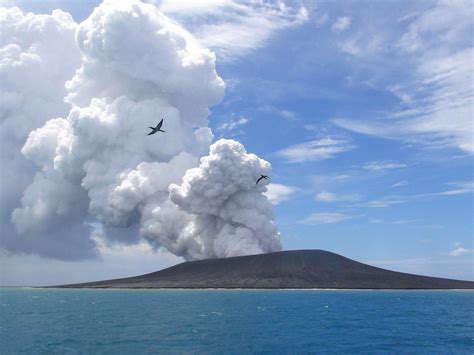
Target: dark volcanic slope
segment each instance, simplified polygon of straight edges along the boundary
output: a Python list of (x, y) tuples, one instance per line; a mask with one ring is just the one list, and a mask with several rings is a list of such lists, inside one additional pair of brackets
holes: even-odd
[(407, 274), (385, 270), (360, 263), (333, 253), (321, 250), (300, 250), (298, 251), (287, 251), (256, 255), (186, 262), (160, 271), (135, 277), (71, 285), (59, 286), (69, 288), (333, 288), (356, 289), (474, 289), (474, 282), (445, 279)]

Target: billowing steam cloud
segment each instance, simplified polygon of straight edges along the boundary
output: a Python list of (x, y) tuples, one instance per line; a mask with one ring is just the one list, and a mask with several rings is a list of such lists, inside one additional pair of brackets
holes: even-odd
[[(39, 224), (31, 235), (25, 228), (21, 228), (22, 235), (17, 234), (11, 220), (11, 212), (19, 204), (23, 191), (33, 179), (36, 169), (34, 165), (23, 157), (20, 150), (31, 130), (40, 127), (49, 119), (67, 114), (69, 107), (63, 100), (67, 92), (64, 87), (65, 81), (70, 79), (80, 64), (80, 52), (74, 40), (77, 25), (69, 14), (56, 10), (50, 15), (42, 15), (24, 14), (16, 8), (6, 9), (0, 7), (0, 50), (1, 54), (0, 67), (0, 201), (0, 245), (13, 252), (35, 252), (43, 255), (60, 257), (69, 259), (86, 257), (94, 254), (94, 243), (88, 239), (90, 227), (82, 222), (85, 216), (76, 214), (67, 226), (52, 224), (47, 232)], [(25, 200), (41, 200), (42, 195), (61, 193), (62, 187), (54, 187), (49, 191), (40, 189), (34, 192), (27, 190)], [(43, 178), (40, 172), (35, 178), (36, 186), (41, 185)], [(37, 213), (44, 213), (39, 201)]]
[(150, 208), (143, 214), (142, 233), (147, 238), (165, 246), (169, 240), (174, 243), (167, 249), (190, 258), (235, 256), (280, 250), (281, 244), (272, 209), (272, 205), (262, 193), (266, 191), (263, 183), (257, 186), (254, 181), (261, 173), (270, 174), (270, 164), (253, 154), (248, 154), (240, 143), (232, 140), (220, 140), (211, 146), (209, 156), (202, 158), (199, 167), (187, 170), (182, 185), (171, 184), (169, 188), (171, 201), (163, 207), (164, 213), (155, 207)]
[[(254, 184), (260, 174), (270, 174), (270, 164), (252, 154), (248, 154), (239, 142), (222, 140), (211, 145), (209, 157), (198, 158), (208, 153), (213, 136), (207, 125), (209, 107), (223, 99), (224, 83), (215, 70), (215, 56), (208, 49), (202, 48), (190, 34), (159, 12), (153, 5), (132, 1), (107, 1), (94, 10), (91, 16), (76, 28), (76, 43), (82, 55), (82, 62), (71, 60), (70, 67), (55, 69), (71, 75), (67, 78), (47, 73), (59, 81), (68, 79), (64, 96), (58, 84), (51, 96), (64, 97), (71, 110), (66, 114), (59, 109), (45, 114), (29, 127), (31, 131), (21, 151), (22, 155), (38, 168), (24, 192), (19, 205), (11, 211), (11, 222), (15, 228), (9, 241), (23, 239), (30, 249), (17, 249), (60, 258), (85, 257), (94, 253), (94, 244), (86, 230), (86, 221), (100, 221), (108, 239), (128, 243), (137, 242), (138, 233), (157, 247), (164, 247), (175, 254), (190, 259), (247, 254), (280, 250), (281, 245), (271, 206), (264, 194), (266, 183)], [(59, 12), (45, 18), (60, 36), (67, 37), (65, 48), (71, 47), (70, 38), (76, 26), (66, 14)], [(166, 134), (146, 137), (147, 128), (164, 117)], [(22, 120), (6, 111), (2, 113), (2, 132)], [(61, 51), (45, 40), (49, 46), (45, 52), (46, 65), (55, 63), (49, 56), (61, 55)], [(17, 10), (11, 10), (16, 17), (1, 18), (5, 22), (16, 25), (27, 18)], [(25, 133), (10, 145), (19, 151)], [(23, 37), (16, 34), (6, 37), (13, 42)], [(73, 45), (70, 53), (64, 54), (75, 58), (77, 50)], [(13, 64), (1, 74), (12, 72)], [(20, 92), (28, 98), (29, 93), (26, 89)], [(14, 250), (7, 242), (4, 247)], [(11, 45), (2, 43), (3, 49)], [(44, 123), (46, 114), (50, 120)], [(78, 67), (74, 75), (70, 72)]]

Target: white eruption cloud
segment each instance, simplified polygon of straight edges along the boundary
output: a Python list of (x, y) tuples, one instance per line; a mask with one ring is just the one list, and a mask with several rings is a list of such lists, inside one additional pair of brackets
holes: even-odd
[(271, 165), (253, 154), (248, 154), (241, 143), (231, 140), (220, 140), (211, 146), (209, 156), (202, 158), (199, 167), (187, 171), (180, 186), (175, 184), (170, 185), (170, 199), (183, 210), (194, 216), (188, 223), (182, 232), (192, 234), (194, 240), (199, 240), (199, 254), (208, 257), (234, 256), (244, 254), (254, 254), (273, 251), (281, 249), (279, 234), (274, 219), (272, 205), (263, 194), (266, 190), (266, 179), (256, 184), (256, 179), (261, 173), (270, 175)]
[[(60, 258), (94, 256), (95, 248), (86, 221), (101, 222), (107, 240), (129, 243), (138, 242), (139, 234), (156, 247), (163, 247), (175, 254), (190, 259), (239, 255), (280, 250), (281, 245), (271, 206), (265, 195), (265, 182), (255, 183), (260, 174), (270, 175), (270, 164), (247, 152), (239, 142), (220, 140), (211, 146), (209, 156), (198, 159), (208, 152), (213, 136), (207, 125), (209, 107), (220, 102), (224, 93), (224, 82), (215, 71), (215, 55), (196, 41), (192, 35), (162, 14), (152, 5), (131, 0), (118, 2), (106, 1), (97, 7), (89, 18), (77, 26), (67, 14), (55, 11), (51, 16), (24, 15), (18, 10), (8, 10), (1, 20), (14, 27), (22, 22), (49, 21), (47, 37), (55, 35), (66, 43), (51, 43), (47, 38), (35, 41), (47, 47), (36, 56), (44, 61), (45, 81), (49, 76), (58, 81), (51, 90), (42, 91), (42, 82), (34, 83), (34, 73), (25, 79), (38, 86), (33, 93), (28, 85), (12, 90), (2, 82), (2, 89), (12, 93), (8, 98), (11, 109), (2, 111), (2, 134), (9, 135), (8, 130), (26, 119), (30, 125), (10, 146), (23, 164), (30, 164), (22, 197), (13, 196), (8, 212), (11, 216), (8, 243), (2, 246), (14, 251), (17, 240), (24, 240), (24, 246), (15, 249)], [(26, 44), (27, 50), (8, 49), (28, 35), (15, 33), (7, 36), (3, 47), (18, 63), (41, 45)], [(38, 112), (28, 101), (30, 96), (54, 98), (48, 110)], [(164, 117), (164, 132), (147, 138), (148, 126), (153, 126)], [(8, 64), (2, 68), (2, 77), (15, 74), (15, 64)], [(29, 117), (20, 117), (27, 108), (32, 112)], [(23, 104), (17, 103), (15, 94), (23, 96)], [(66, 53), (54, 46), (64, 46)]]
[[(42, 171), (35, 176), (36, 167), (22, 155), (20, 150), (31, 130), (41, 127), (49, 119), (67, 114), (69, 107), (63, 99), (67, 93), (63, 84), (73, 76), (80, 63), (80, 52), (74, 40), (77, 25), (69, 14), (56, 9), (51, 15), (24, 14), (17, 8), (0, 8), (0, 140), (1, 144), (0, 155), (0, 193), (1, 207), (0, 212), (1, 246), (13, 252), (35, 252), (44, 255), (70, 259), (93, 256), (93, 243), (87, 238), (91, 228), (79, 222), (85, 217), (76, 212), (67, 225), (53, 222), (51, 206), (42, 205), (41, 198), (49, 193), (57, 195), (73, 186), (51, 186)], [(18, 228), (21, 234), (17, 234), (11, 220), (11, 211), (19, 205), (22, 193), (26, 189), (24, 203), (30, 207), (28, 213), (31, 218)], [(33, 178), (37, 189), (26, 188)], [(58, 213), (64, 213), (63, 206), (58, 206)], [(33, 230), (29, 227), (38, 222)], [(48, 231), (47, 225), (51, 222), (51, 227)], [(76, 192), (72, 192), (67, 196), (73, 196)]]

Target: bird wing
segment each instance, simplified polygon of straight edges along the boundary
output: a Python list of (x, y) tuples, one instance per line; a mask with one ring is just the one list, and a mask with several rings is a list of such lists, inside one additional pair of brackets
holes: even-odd
[(158, 124), (156, 128), (158, 130), (162, 127), (163, 121), (163, 119), (161, 119), (161, 120)]
[(262, 180), (262, 177), (261, 177), (257, 179), (256, 184), (258, 184), (258, 182)]
[(153, 131), (147, 134), (147, 136), (152, 135), (156, 133), (157, 132), (153, 130)]

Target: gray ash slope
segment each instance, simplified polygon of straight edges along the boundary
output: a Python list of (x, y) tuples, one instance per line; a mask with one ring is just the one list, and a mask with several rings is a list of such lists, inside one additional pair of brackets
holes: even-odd
[(319, 250), (296, 250), (246, 256), (202, 260), (182, 263), (160, 271), (134, 277), (78, 284), (58, 286), (64, 288), (250, 288), (276, 288), (280, 289), (291, 288), (375, 289), (474, 289), (474, 282), (446, 279), (415, 275), (391, 271), (367, 265), (327, 251)]

